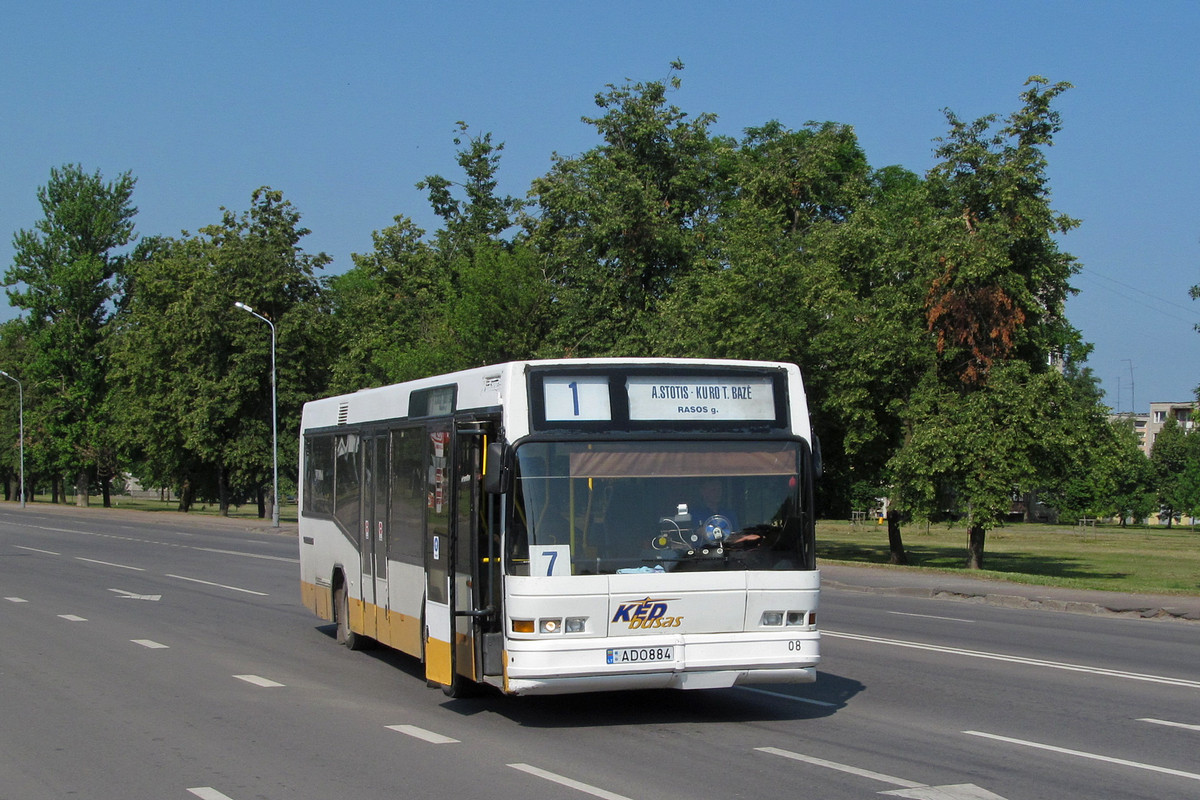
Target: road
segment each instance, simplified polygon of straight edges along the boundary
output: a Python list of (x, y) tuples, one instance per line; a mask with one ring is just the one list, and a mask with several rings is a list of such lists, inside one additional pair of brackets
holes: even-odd
[(835, 800), (890, 796), (955, 800), (1062, 798), (1196, 798), (1200, 793), (1200, 631), (1196, 624), (1057, 613), (833, 590), (822, 595), (823, 660), (817, 684), (796, 687), (455, 700), (427, 687), (412, 659), (382, 650), (351, 652), (335, 644), (331, 628), (299, 605), (295, 538), (263, 528), (175, 516), (4, 506), (0, 519), (0, 800), (82, 797), (103, 800), (450, 797), (520, 797), (530, 800), (788, 798)]

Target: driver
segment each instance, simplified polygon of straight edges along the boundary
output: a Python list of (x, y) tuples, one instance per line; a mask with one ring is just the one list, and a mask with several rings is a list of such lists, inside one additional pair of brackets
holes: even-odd
[(719, 478), (706, 478), (700, 485), (700, 501), (694, 508), (692, 513), (693, 519), (702, 524), (714, 516), (722, 517), (730, 522), (730, 529), (727, 533), (738, 530), (738, 522), (729, 505), (724, 499), (724, 484)]
[(700, 488), (700, 502), (695, 508), (693, 518), (700, 527), (701, 533), (730, 547), (756, 547), (762, 538), (760, 534), (749, 532), (739, 533), (741, 527), (737, 517), (732, 510), (732, 504), (724, 498), (724, 483), (720, 478), (710, 477), (703, 481)]

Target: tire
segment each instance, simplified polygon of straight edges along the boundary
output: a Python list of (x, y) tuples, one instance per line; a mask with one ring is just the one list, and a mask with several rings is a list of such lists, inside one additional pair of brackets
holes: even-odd
[(460, 675), (455, 674), (450, 685), (442, 685), (441, 688), (444, 695), (450, 698), (460, 699), (478, 696), (481, 692), (482, 686)]
[(336, 642), (344, 645), (351, 650), (361, 650), (365, 645), (365, 637), (352, 631), (349, 624), (349, 611), (348, 594), (344, 582), (334, 591), (335, 616), (337, 625), (336, 636)]

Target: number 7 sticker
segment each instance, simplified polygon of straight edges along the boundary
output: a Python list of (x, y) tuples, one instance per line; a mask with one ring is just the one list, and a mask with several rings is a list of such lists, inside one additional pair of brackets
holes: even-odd
[(536, 545), (530, 547), (531, 569), (531, 574), (537, 576), (570, 576), (571, 570), (570, 545)]

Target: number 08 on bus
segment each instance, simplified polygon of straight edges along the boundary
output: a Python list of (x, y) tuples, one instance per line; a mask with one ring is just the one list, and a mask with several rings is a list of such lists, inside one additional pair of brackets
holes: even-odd
[(514, 696), (650, 688), (690, 689), (814, 681), (819, 657), (813, 487), (819, 461), (799, 368), (785, 363), (678, 359), (571, 359), (506, 363), (306, 403), (302, 415), (299, 537), (303, 600), (318, 617), (335, 622), (338, 641), (354, 649), (375, 641), (421, 660), (427, 680), (455, 696), (487, 684)]

